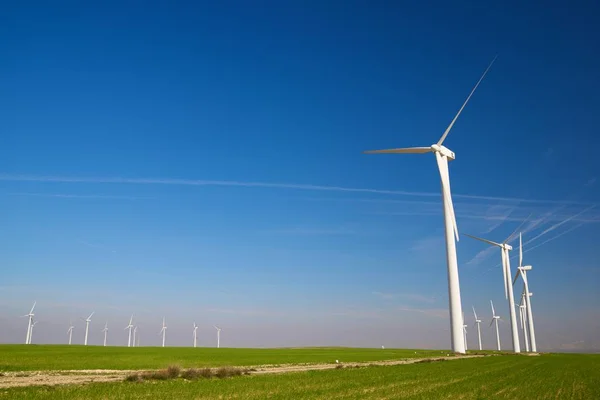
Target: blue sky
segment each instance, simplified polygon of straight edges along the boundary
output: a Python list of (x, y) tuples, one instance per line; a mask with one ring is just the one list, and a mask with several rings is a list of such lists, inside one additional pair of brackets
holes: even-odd
[[(437, 141), (491, 58), (499, 57), (444, 144), (458, 154), (449, 169), (460, 231), (502, 241), (530, 214), (524, 233), (526, 261), (535, 267), (530, 276), (539, 348), (600, 347), (598, 318), (600, 310), (598, 252), (600, 210), (592, 207), (599, 202), (596, 121), (600, 98), (597, 5), (499, 3), (490, 5), (396, 4), (385, 2), (241, 2), (106, 2), (90, 5), (72, 2), (1, 5), (0, 20), (0, 87), (0, 207), (3, 211), (0, 237), (2, 342), (21, 341), (27, 326), (22, 316), (36, 299), (40, 322), (35, 338), (41, 342), (64, 342), (69, 321), (96, 312), (92, 325), (99, 332), (105, 320), (114, 327), (113, 344), (124, 344), (128, 316), (135, 311), (145, 344), (157, 344), (162, 315), (167, 315), (170, 345), (183, 345), (190, 341), (192, 321), (200, 323), (200, 344), (214, 344), (212, 324), (223, 325), (223, 346), (351, 345), (449, 348), (446, 273), (438, 174), (433, 155), (363, 155), (365, 149), (429, 145)], [(498, 252), (463, 236), (457, 247), (464, 310), (474, 305), (489, 322), (491, 298), (507, 321)], [(484, 330), (484, 344), (492, 346), (491, 330)], [(501, 332), (506, 347), (509, 343), (507, 323)], [(100, 332), (89, 339), (100, 344)]]

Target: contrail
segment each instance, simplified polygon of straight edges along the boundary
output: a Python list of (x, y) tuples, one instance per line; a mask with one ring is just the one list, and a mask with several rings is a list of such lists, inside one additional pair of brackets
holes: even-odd
[[(289, 189), (320, 191), (356, 192), (391, 195), (430, 197), (440, 197), (440, 192), (417, 192), (362, 188), (353, 188), (337, 186), (314, 185), (308, 184), (276, 183), (209, 180), (175, 179), (135, 178), (106, 177), (96, 178), (53, 176), (20, 175), (0, 174), (0, 181), (71, 183), (95, 183), (116, 184), (165, 185), (210, 186), (253, 187)], [(528, 199), (460, 194), (453, 194), (454, 197), (461, 198), (515, 202), (557, 204), (584, 204), (589, 205), (589, 203), (579, 203), (560, 200), (548, 200)]]

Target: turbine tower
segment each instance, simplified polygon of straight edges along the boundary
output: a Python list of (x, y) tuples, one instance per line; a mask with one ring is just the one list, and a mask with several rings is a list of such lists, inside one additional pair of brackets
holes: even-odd
[(133, 318), (133, 314), (132, 314), (128, 325), (123, 329), (127, 330), (127, 329), (129, 330), (128, 341), (128, 347), (131, 347), (132, 330), (133, 326), (132, 324)]
[(106, 346), (107, 342), (107, 333), (108, 331), (107, 322), (106, 320), (105, 326), (102, 330), (103, 333), (104, 331), (104, 339), (103, 346)]
[(492, 320), (490, 323), (490, 328), (494, 322), (495, 324), (496, 335), (497, 343), (497, 350), (501, 352), (501, 347), (500, 340), (498, 324), (501, 316), (497, 316), (494, 309), (493, 302), (490, 300), (492, 311)]
[(530, 351), (529, 344), (527, 328), (527, 324), (525, 314), (526, 316), (526, 312), (525, 310), (526, 306), (524, 303), (524, 293), (523, 293), (520, 304), (515, 306), (517, 307), (519, 311), (520, 327), (523, 332), (523, 334), (525, 345), (525, 351), (528, 352)]
[(29, 313), (21, 317), (28, 317), (28, 325), (25, 344), (29, 344), (30, 343), (30, 339), (32, 326), (34, 314), (33, 311), (35, 307), (36, 303), (36, 301), (34, 301), (33, 305)]
[(197, 331), (198, 327), (194, 321), (193, 326), (193, 345), (195, 349), (197, 346)]
[(510, 270), (510, 260), (509, 251), (513, 249), (508, 243), (508, 242), (516, 232), (513, 232), (503, 243), (499, 243), (466, 234), (465, 235), (472, 238), (497, 247), (501, 248), (502, 266), (504, 283), (505, 297), (507, 298), (509, 305), (511, 328), (511, 334), (514, 353), (520, 353), (520, 347), (516, 314), (513, 291), (513, 288), (510, 282), (511, 273)]
[(74, 327), (72, 324), (72, 321), (70, 321), (70, 325), (68, 330), (67, 332), (69, 336), (69, 339), (68, 344), (71, 345), (72, 341), (72, 334)]
[(455, 154), (443, 145), (444, 141), (463, 110), (493, 64), (496, 58), (494, 58), (472, 90), (467, 98), (437, 143), (427, 147), (399, 148), (382, 150), (366, 151), (367, 154), (374, 154), (389, 153), (394, 154), (419, 153), (426, 153), (433, 152), (435, 155), (441, 179), (441, 186), (445, 227), (446, 250), (450, 317), (452, 350), (457, 353), (465, 353), (465, 349), (462, 329), (462, 310), (460, 289), (455, 240), (459, 240), (457, 224), (451, 195), (448, 162), (455, 159)]
[(477, 329), (478, 336), (478, 340), (479, 350), (482, 350), (482, 345), (480, 329), (480, 322), (481, 324), (482, 320), (478, 319), (474, 306), (472, 306), (475, 319), (475, 321), (474, 325), (476, 325)]
[(84, 344), (85, 345), (87, 346), (88, 339), (89, 323), (91, 322), (91, 318), (94, 313), (93, 311), (86, 320), (82, 318), (86, 323), (85, 333)]
[(31, 344), (32, 342), (33, 329), (34, 327), (38, 322), (39, 321), (33, 321), (32, 325), (31, 326), (29, 339), (29, 343), (27, 344)]
[(214, 326), (214, 327), (217, 331), (217, 348), (220, 348), (220, 336), (221, 328), (215, 325)]
[(166, 335), (166, 331), (167, 327), (165, 323), (165, 318), (163, 317), (162, 329), (161, 330), (159, 334), (162, 334), (162, 347), (165, 347)]
[(137, 333), (138, 327), (137, 325), (133, 327), (133, 334), (132, 347), (137, 347), (136, 344), (136, 339), (138, 335)]
[(537, 352), (537, 348), (535, 334), (532, 311), (531, 306), (531, 302), (530, 298), (532, 294), (529, 290), (527, 275), (527, 271), (531, 271), (532, 267), (531, 265), (525, 266), (522, 265), (523, 254), (522, 247), (522, 236), (520, 232), (519, 239), (519, 266), (517, 272), (513, 281), (513, 286), (516, 281), (518, 276), (521, 275), (524, 285), (525, 300), (526, 312), (526, 318), (528, 326), (529, 335), (529, 339), (531, 346), (531, 352)]
[(467, 343), (467, 325), (465, 324), (464, 313), (464, 311), (462, 315), (463, 317), (463, 332), (464, 338), (465, 352), (468, 348)]

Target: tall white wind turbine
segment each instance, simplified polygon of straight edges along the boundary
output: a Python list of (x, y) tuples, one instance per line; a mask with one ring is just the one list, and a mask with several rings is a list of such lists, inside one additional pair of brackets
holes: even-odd
[(132, 314), (128, 325), (123, 329), (127, 330), (127, 329), (129, 330), (128, 339), (128, 347), (131, 347), (132, 330), (133, 326), (132, 321), (133, 323), (133, 314)]
[(467, 326), (465, 322), (464, 316), (464, 312), (462, 313), (463, 321), (463, 332), (464, 338), (465, 352), (468, 348), (467, 343)]
[(448, 161), (455, 160), (455, 153), (443, 145), (444, 141), (463, 110), (493, 64), (496, 58), (494, 58), (472, 90), (467, 98), (437, 143), (427, 147), (399, 148), (382, 150), (366, 151), (367, 154), (374, 154), (389, 153), (387, 154), (426, 153), (433, 152), (436, 158), (441, 180), (441, 186), (445, 227), (446, 250), (450, 317), (452, 350), (457, 353), (465, 353), (465, 349), (462, 329), (462, 309), (455, 240), (459, 240), (457, 224), (451, 194)]
[(220, 348), (220, 336), (221, 328), (215, 325), (214, 326), (214, 327), (217, 331), (217, 348)]
[(194, 348), (197, 347), (197, 334), (198, 324), (197, 326), (195, 322), (193, 324), (193, 346)]
[(67, 332), (69, 336), (69, 339), (68, 344), (71, 345), (72, 341), (72, 334), (74, 327), (72, 324), (72, 321), (70, 321), (70, 325)]
[(500, 340), (498, 324), (501, 316), (497, 316), (494, 309), (493, 302), (490, 300), (492, 311), (492, 319), (490, 323), (490, 328), (494, 322), (495, 324), (496, 335), (497, 343), (497, 350), (501, 352), (501, 347)]
[(31, 344), (32, 342), (33, 329), (38, 322), (39, 321), (34, 320), (31, 326), (29, 339), (29, 343), (27, 344)]
[(28, 317), (28, 324), (25, 344), (29, 344), (30, 342), (31, 330), (32, 328), (33, 318), (35, 314), (33, 313), (36, 303), (36, 301), (34, 301), (33, 305), (29, 313), (21, 317)]
[(102, 330), (103, 334), (104, 332), (104, 337), (103, 346), (106, 346), (107, 342), (107, 333), (108, 331), (107, 322), (106, 320), (104, 328)]
[(166, 326), (165, 322), (165, 318), (163, 317), (162, 329), (161, 330), (159, 334), (162, 334), (162, 347), (165, 347), (166, 335), (167, 326)]
[(91, 321), (91, 317), (93, 316), (94, 312), (92, 312), (89, 316), (89, 317), (85, 319), (81, 318), (86, 322), (84, 345), (87, 345), (88, 340), (89, 324)]
[(516, 305), (519, 311), (520, 327), (523, 333), (524, 340), (525, 346), (525, 351), (528, 352), (530, 351), (529, 346), (526, 317), (526, 309), (525, 311), (526, 306), (524, 303), (524, 296), (525, 294), (523, 293), (520, 304)]
[(529, 290), (529, 286), (527, 276), (527, 271), (531, 271), (532, 267), (531, 265), (523, 266), (522, 263), (523, 259), (522, 242), (522, 236), (520, 232), (519, 239), (520, 244), (519, 249), (519, 266), (516, 274), (513, 280), (513, 285), (514, 285), (519, 275), (522, 277), (524, 285), (525, 300), (527, 325), (529, 333), (529, 339), (531, 346), (531, 352), (537, 352), (537, 348), (535, 334), (531, 304), (530, 298), (532, 294)]
[(472, 306), (475, 320), (474, 326), (475, 324), (477, 328), (478, 338), (479, 351), (480, 350), (482, 350), (482, 343), (481, 338), (480, 325), (482, 321), (477, 316), (474, 306)]
[(509, 305), (511, 328), (511, 335), (514, 353), (520, 353), (520, 346), (516, 313), (514, 300), (513, 289), (510, 279), (511, 275), (510, 266), (510, 260), (509, 251), (513, 249), (508, 243), (508, 242), (516, 232), (514, 232), (502, 243), (493, 242), (489, 240), (466, 234), (465, 235), (472, 238), (497, 247), (501, 248), (502, 267), (504, 283), (505, 296), (508, 301)]

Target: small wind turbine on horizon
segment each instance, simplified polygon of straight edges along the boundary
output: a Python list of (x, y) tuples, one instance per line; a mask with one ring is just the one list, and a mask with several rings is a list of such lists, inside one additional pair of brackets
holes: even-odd
[(33, 329), (38, 322), (37, 320), (34, 320), (31, 326), (29, 339), (29, 343), (27, 344), (31, 344), (32, 342)]
[(527, 271), (533, 270), (531, 265), (523, 266), (522, 263), (523, 259), (522, 240), (522, 235), (520, 232), (519, 237), (519, 266), (513, 280), (513, 285), (514, 285), (519, 275), (521, 275), (524, 284), (524, 288), (523, 290), (525, 294), (526, 318), (529, 335), (529, 341), (531, 345), (531, 352), (537, 352), (537, 348), (535, 334), (532, 311), (531, 306), (531, 302), (530, 298), (532, 294), (529, 290), (529, 286), (527, 276)]
[(463, 319), (463, 333), (464, 337), (465, 351), (469, 350), (468, 349), (467, 342), (467, 326), (465, 322), (464, 316), (464, 312), (462, 313)]
[(495, 61), (496, 56), (489, 65), (437, 143), (427, 147), (398, 148), (382, 150), (365, 151), (369, 154), (398, 154), (415, 153), (419, 154), (433, 152), (436, 158), (441, 180), (441, 184), (445, 230), (449, 304), (452, 350), (457, 353), (465, 353), (465, 343), (463, 339), (461, 294), (460, 289), (456, 249), (456, 243), (459, 239), (458, 229), (451, 194), (448, 162), (455, 159), (455, 153), (443, 145), (444, 141), (461, 113)]
[(104, 329), (103, 327), (102, 332), (104, 332), (104, 337), (103, 346), (106, 347), (107, 341), (107, 331), (108, 333), (107, 320), (105, 323)]
[(132, 332), (133, 324), (132, 325), (134, 315), (132, 314), (128, 325), (123, 329), (125, 330), (129, 329), (128, 340), (128, 347), (131, 347)]
[(162, 328), (159, 334), (159, 335), (162, 334), (162, 347), (165, 347), (166, 337), (166, 333), (167, 327), (165, 323), (165, 317), (163, 317)]
[(483, 320), (478, 319), (474, 306), (472, 306), (475, 320), (474, 326), (475, 324), (477, 328), (478, 338), (479, 351), (480, 350), (482, 350), (482, 343), (481, 338), (480, 325), (482, 321)]
[(34, 301), (33, 305), (29, 313), (21, 317), (28, 317), (28, 325), (25, 344), (30, 344), (31, 329), (32, 329), (33, 318), (35, 314), (33, 312), (36, 305), (36, 301)]
[(217, 331), (217, 348), (220, 348), (220, 336), (221, 328), (215, 325), (214, 326), (214, 327)]
[(133, 334), (132, 347), (137, 347), (136, 344), (136, 339), (138, 336), (138, 332), (137, 334), (138, 328), (138, 327), (136, 324), (133, 328)]
[(93, 316), (94, 312), (92, 312), (89, 316), (89, 317), (85, 319), (84, 318), (80, 318), (86, 322), (85, 334), (84, 341), (84, 345), (87, 346), (88, 340), (89, 324), (91, 321), (91, 317)]
[(515, 231), (502, 243), (498, 243), (471, 235), (466, 234), (464, 235), (474, 239), (500, 248), (501, 250), (502, 266), (504, 285), (505, 296), (509, 304), (509, 308), (511, 327), (511, 335), (513, 347), (513, 351), (516, 353), (521, 353), (519, 339), (516, 313), (514, 299), (513, 288), (510, 282), (511, 273), (510, 268), (510, 260), (509, 251), (513, 249), (508, 243), (516, 233)]
[(196, 348), (197, 346), (197, 334), (198, 324), (197, 326), (195, 322), (193, 324), (193, 347)]
[(489, 326), (491, 327), (494, 322), (495, 324), (496, 335), (497, 343), (497, 350), (501, 352), (501, 348), (499, 332), (498, 323), (500, 319), (500, 316), (497, 316), (494, 309), (493, 302), (490, 300), (492, 311), (492, 319)]
[(519, 313), (520, 325), (521, 331), (522, 329), (524, 339), (525, 347), (525, 351), (528, 352), (530, 351), (529, 346), (528, 334), (527, 329), (527, 324), (525, 316), (526, 311), (525, 310), (526, 306), (524, 303), (524, 293), (523, 293), (520, 304), (516, 305), (515, 305), (518, 309)]
[(67, 332), (69, 336), (68, 344), (71, 345), (72, 343), (72, 334), (74, 327), (72, 324), (72, 319), (70, 322), (70, 325)]

